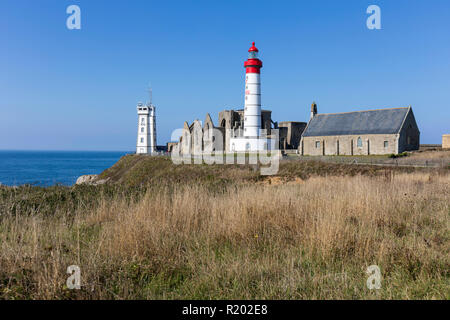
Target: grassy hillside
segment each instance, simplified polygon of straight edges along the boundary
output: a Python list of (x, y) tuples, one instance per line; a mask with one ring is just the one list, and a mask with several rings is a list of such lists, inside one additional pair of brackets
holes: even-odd
[[(445, 169), (390, 168), (318, 162), (283, 162), (278, 176), (263, 177), (251, 166), (173, 165), (169, 159), (129, 155), (101, 174), (100, 179), (108, 179), (108, 183), (96, 186), (85, 185), (44, 188), (24, 186), (17, 188), (0, 187), (0, 298), (7, 299), (273, 299), (450, 299), (450, 236), (449, 227), (450, 205), (450, 171)], [(69, 290), (66, 286), (66, 268), (77, 264), (81, 270), (82, 290)], [(381, 289), (372, 291), (367, 288), (367, 266), (378, 265), (382, 275)]]
[[(151, 184), (205, 183), (210, 184), (231, 184), (262, 181), (271, 177), (260, 176), (260, 170), (254, 165), (209, 165), (205, 164), (199, 165), (174, 165), (169, 157), (152, 157), (140, 155), (125, 155), (115, 165), (101, 173), (98, 179), (107, 179), (109, 183), (119, 184), (133, 187)], [(281, 177), (286, 180), (299, 179), (307, 179), (312, 176), (352, 176), (356, 175), (377, 176), (392, 172), (428, 172), (428, 169), (414, 168), (362, 165), (357, 165), (319, 161), (309, 160), (311, 161), (281, 161), (279, 171), (276, 176)]]

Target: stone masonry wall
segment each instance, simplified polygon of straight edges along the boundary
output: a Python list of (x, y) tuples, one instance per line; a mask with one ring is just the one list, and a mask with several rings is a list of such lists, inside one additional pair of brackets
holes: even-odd
[[(377, 134), (375, 135), (354, 135), (332, 136), (310, 137), (303, 137), (299, 147), (300, 154), (307, 155), (343, 155), (394, 154), (398, 153), (398, 144), (399, 134)], [(358, 138), (361, 138), (362, 145), (358, 147)], [(386, 141), (388, 145), (384, 145)]]
[(420, 146), (420, 133), (413, 114), (409, 112), (405, 120), (400, 132), (398, 153), (401, 153), (405, 151), (409, 151), (418, 150)]
[(442, 138), (442, 148), (445, 149), (450, 149), (450, 134), (444, 134)]

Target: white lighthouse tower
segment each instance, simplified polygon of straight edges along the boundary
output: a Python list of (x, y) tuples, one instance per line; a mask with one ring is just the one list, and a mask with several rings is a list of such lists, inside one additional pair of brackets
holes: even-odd
[(244, 123), (244, 131), (242, 136), (234, 137), (230, 139), (230, 151), (243, 152), (252, 152), (266, 150), (275, 150), (275, 141), (265, 135), (261, 135), (261, 93), (260, 70), (262, 67), (262, 62), (258, 57), (259, 50), (255, 47), (255, 41), (248, 51), (249, 52), (248, 59), (243, 63), (246, 70), (245, 81)]
[(260, 75), (260, 68), (262, 68), (262, 61), (258, 59), (258, 54), (259, 50), (255, 47), (255, 42), (253, 42), (252, 46), (249, 50), (249, 56), (247, 61), (245, 61), (244, 66), (246, 68), (245, 89), (244, 126), (244, 136), (254, 138), (260, 136), (261, 122), (261, 98)]
[(151, 88), (150, 90), (150, 101), (145, 105), (142, 103), (138, 103), (137, 107), (138, 119), (138, 128), (137, 141), (136, 154), (151, 154), (156, 152), (156, 121), (155, 117), (156, 107), (152, 103)]

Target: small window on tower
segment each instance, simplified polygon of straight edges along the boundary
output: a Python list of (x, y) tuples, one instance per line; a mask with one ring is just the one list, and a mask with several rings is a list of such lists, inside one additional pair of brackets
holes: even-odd
[(141, 124), (145, 124), (145, 118), (141, 118)]
[(141, 127), (141, 133), (145, 132), (144, 131), (144, 127)]
[(141, 138), (140, 141), (142, 144), (144, 142), (144, 138)]

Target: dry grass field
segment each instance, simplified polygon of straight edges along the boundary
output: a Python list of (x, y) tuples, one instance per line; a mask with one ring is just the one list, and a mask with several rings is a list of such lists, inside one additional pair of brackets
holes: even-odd
[[(315, 163), (289, 163), (282, 166), (278, 177), (261, 178), (249, 168), (202, 166), (174, 166), (162, 160), (150, 159), (139, 167), (131, 155), (106, 173), (121, 183), (96, 186), (54, 187), (45, 189), (34, 187), (0, 188), (0, 298), (7, 299), (450, 299), (450, 238), (449, 227), (450, 205), (450, 172), (446, 170), (392, 170), (332, 165), (327, 168)], [(81, 290), (71, 290), (66, 287), (68, 265), (79, 265), (81, 270)], [(381, 270), (381, 290), (368, 290), (366, 268), (376, 264)], [(133, 162), (134, 172), (129, 175), (131, 182), (119, 179), (118, 173), (125, 170), (124, 161)], [(150, 176), (159, 183), (144, 184), (136, 183), (136, 179), (144, 175)], [(162, 167), (169, 177), (163, 180)], [(186, 176), (175, 178), (184, 171)]]
[(420, 150), (422, 151), (406, 152), (396, 155), (386, 155), (352, 156), (338, 156), (334, 155), (320, 156), (300, 156), (296, 154), (289, 154), (285, 159), (297, 161), (312, 161), (310, 160), (332, 163), (341, 163), (367, 165), (398, 166), (421, 167), (450, 168), (450, 150)]

